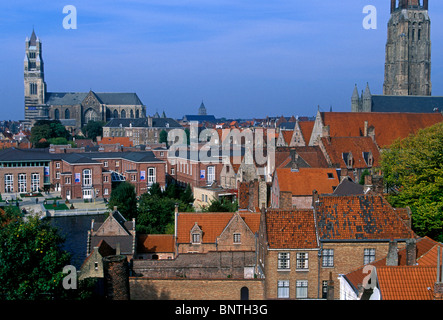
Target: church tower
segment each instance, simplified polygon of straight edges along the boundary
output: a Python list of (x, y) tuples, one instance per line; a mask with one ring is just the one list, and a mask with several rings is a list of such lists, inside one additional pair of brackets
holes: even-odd
[(431, 81), (431, 51), (430, 28), (430, 19), (428, 13), (428, 0), (391, 0), (391, 15), (388, 25), (388, 37), (386, 45), (386, 53), (385, 70), (383, 92), (384, 95), (399, 95), (403, 96), (410, 95), (430, 96), (432, 88)]
[(42, 45), (39, 39), (33, 30), (31, 38), (26, 38), (25, 43), (24, 72), (24, 85), (25, 107), (25, 120), (29, 123), (33, 120), (42, 119), (47, 117), (47, 109), (45, 106), (46, 84), (44, 80), (44, 66), (42, 56)]

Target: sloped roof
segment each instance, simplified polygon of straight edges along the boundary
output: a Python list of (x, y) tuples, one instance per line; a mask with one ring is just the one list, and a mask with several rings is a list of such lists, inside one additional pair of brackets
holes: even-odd
[[(437, 248), (442, 246), (442, 245), (428, 237), (418, 238), (416, 244), (416, 250), (417, 264), (420, 266), (437, 266)], [(350, 283), (354, 288), (354, 290), (357, 290), (359, 284), (362, 284), (363, 280), (366, 275), (362, 271), (364, 266), (363, 266), (345, 275), (345, 277)], [(406, 249), (398, 250), (398, 266), (406, 266)], [(374, 266), (378, 269), (380, 267), (386, 266), (386, 257), (382, 258), (369, 264)]]
[(383, 300), (434, 300), (433, 290), (436, 280), (436, 266), (383, 266), (376, 269), (379, 287), (382, 299)]
[(371, 110), (374, 112), (399, 112), (422, 113), (435, 113), (434, 109), (437, 108), (441, 111), (443, 111), (443, 96), (400, 96), (378, 95), (372, 95), (372, 105)]
[(271, 209), (266, 212), (266, 229), (269, 248), (274, 249), (279, 249), (302, 248), (306, 249), (317, 248), (319, 246), (316, 235), (316, 228), (313, 210), (293, 210), (289, 211), (281, 210), (275, 210)]
[(298, 121), (299, 126), (301, 131), (306, 145), (308, 145), (309, 144), (313, 129), (315, 122), (316, 121)]
[(137, 236), (137, 253), (171, 253), (175, 252), (175, 242), (174, 235), (165, 234), (142, 234)]
[[(338, 176), (336, 170), (332, 168), (301, 168), (297, 171), (293, 171), (288, 168), (277, 168), (276, 173), (280, 191), (290, 191), (293, 196), (307, 196), (312, 195), (313, 190), (317, 190), (318, 194), (329, 194), (333, 192), (335, 187), (339, 184)], [(332, 178), (328, 177), (332, 174)]]
[[(190, 233), (192, 228), (197, 224), (203, 233), (202, 239), (202, 243), (215, 243), (217, 237), (220, 236), (225, 228), (236, 213), (226, 212), (228, 213), (179, 213), (177, 227), (177, 243), (190, 243)], [(260, 213), (240, 213), (240, 215), (253, 233), (258, 232), (260, 221)]]
[(322, 143), (332, 163), (332, 165), (340, 167), (346, 167), (347, 165), (344, 160), (343, 155), (345, 153), (352, 153), (354, 162), (352, 166), (354, 168), (366, 168), (370, 166), (367, 164), (368, 158), (365, 159), (365, 154), (371, 152), (373, 159), (372, 166), (377, 167), (379, 164), (380, 158), (380, 154), (376, 144), (374, 142), (371, 137), (359, 137), (333, 137), (327, 138), (325, 137), (321, 138)]
[[(93, 92), (97, 98), (102, 104), (111, 105), (143, 105), (136, 93), (105, 93)], [(47, 92), (45, 98), (46, 96), (46, 104), (51, 105), (77, 105), (81, 104), (88, 94), (88, 92)]]
[(99, 146), (101, 144), (118, 144), (125, 147), (129, 147), (133, 146), (133, 144), (129, 137), (103, 137), (99, 143), (98, 141)]
[(330, 127), (330, 137), (351, 137), (364, 136), (364, 131), (365, 121), (368, 121), (368, 127), (373, 126), (375, 129), (375, 140), (379, 147), (386, 147), (390, 145), (397, 139), (401, 139), (415, 133), (419, 130), (433, 125), (443, 121), (443, 115), (440, 113), (397, 113), (375, 112), (321, 112), (320, 114), (324, 125)]
[(352, 181), (350, 177), (346, 177), (342, 179), (342, 180), (335, 190), (334, 190), (333, 194), (338, 195), (355, 195), (364, 194), (364, 187), (361, 185)]
[(384, 198), (379, 195), (357, 195), (347, 196), (325, 195), (319, 197), (319, 201), (316, 206), (318, 229), (320, 239), (324, 241), (351, 240), (367, 240), (376, 239), (380, 240), (393, 239), (407, 239), (416, 237), (413, 231), (408, 227)]

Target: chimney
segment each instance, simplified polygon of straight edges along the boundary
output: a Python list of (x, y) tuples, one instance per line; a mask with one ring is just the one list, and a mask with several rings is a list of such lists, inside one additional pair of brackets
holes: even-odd
[(416, 239), (412, 238), (407, 240), (406, 241), (406, 263), (408, 266), (412, 266), (416, 265), (416, 260), (417, 250), (416, 243)]
[(364, 137), (367, 137), (368, 135), (368, 121), (364, 121)]
[(396, 241), (395, 240), (391, 240), (389, 244), (389, 248), (388, 253), (386, 260), (386, 265), (389, 266), (398, 266), (398, 245)]
[(316, 204), (319, 200), (319, 195), (317, 191), (318, 190), (313, 190), (312, 201), (312, 207), (315, 208), (316, 206)]
[(174, 237), (176, 241), (177, 238), (177, 227), (178, 219), (179, 209), (179, 205), (177, 202), (175, 205), (175, 212), (174, 214), (175, 218), (174, 220), (175, 226)]
[(329, 278), (327, 288), (327, 300), (334, 300), (334, 282), (332, 278), (332, 272), (329, 273)]
[(437, 248), (437, 277), (436, 282), (434, 285), (434, 299), (437, 300), (443, 300), (443, 248), (439, 246)]

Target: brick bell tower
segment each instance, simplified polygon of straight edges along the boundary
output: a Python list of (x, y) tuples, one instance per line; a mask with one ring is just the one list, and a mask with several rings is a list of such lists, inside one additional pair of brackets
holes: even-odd
[(431, 57), (430, 20), (428, 13), (428, 0), (391, 0), (391, 15), (388, 25), (388, 36), (386, 46), (386, 53), (385, 70), (383, 90), (383, 95), (413, 95), (430, 96), (432, 88), (431, 81)]

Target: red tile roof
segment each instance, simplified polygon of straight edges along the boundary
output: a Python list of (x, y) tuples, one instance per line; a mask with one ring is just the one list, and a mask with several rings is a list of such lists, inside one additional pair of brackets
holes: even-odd
[[(330, 194), (334, 191), (333, 187), (338, 187), (339, 181), (336, 169), (330, 168), (301, 168), (297, 171), (293, 171), (289, 168), (277, 168), (275, 173), (277, 177), (280, 191), (290, 191), (293, 196), (305, 196), (312, 195), (313, 190), (317, 190), (318, 193), (322, 194), (326, 193)], [(332, 174), (333, 178), (329, 178), (328, 174)]]
[(326, 196), (319, 196), (319, 201), (316, 206), (318, 228), (320, 240), (346, 240), (391, 239), (407, 239), (417, 237), (414, 233), (403, 221), (400, 217), (390, 205), (382, 196), (378, 195)]
[(129, 137), (103, 137), (100, 142), (97, 143), (100, 144), (118, 144), (125, 147), (132, 147), (133, 145), (133, 144)]
[[(233, 217), (235, 213), (223, 212), (225, 213), (179, 213), (177, 225), (177, 243), (190, 243), (190, 233), (196, 222), (203, 233), (202, 243), (215, 243), (217, 237), (220, 236), (223, 231)], [(260, 213), (240, 213), (240, 215), (253, 233), (258, 232), (260, 221)]]
[(298, 123), (304, 139), (306, 145), (308, 145), (309, 144), (313, 129), (315, 122), (316, 121), (299, 121)]
[(305, 249), (318, 248), (314, 215), (313, 210), (290, 210), (292, 211), (276, 210), (271, 209), (266, 212), (266, 229), (269, 248), (274, 249), (304, 248)]
[(137, 251), (139, 253), (171, 253), (175, 252), (175, 248), (174, 235), (168, 235), (170, 234), (165, 235), (161, 234), (157, 235), (151, 234), (150, 235), (146, 234), (142, 234), (138, 236)]
[[(428, 237), (424, 237), (417, 240), (416, 244), (417, 252), (417, 262), (419, 266), (437, 266), (437, 248), (442, 246), (442, 245)], [(361, 285), (366, 274), (363, 273), (363, 265), (362, 267), (345, 275), (350, 283), (357, 289), (360, 283)], [(398, 262), (399, 266), (406, 266), (406, 248), (398, 251)], [(374, 266), (378, 269), (378, 268), (386, 266), (386, 257), (376, 261), (370, 264)]]
[(376, 269), (378, 279), (378, 283), (382, 299), (383, 300), (434, 300), (434, 296), (433, 291), (436, 280), (436, 266), (409, 266), (391, 267), (383, 266)]
[(321, 116), (324, 125), (330, 127), (330, 137), (347, 137), (364, 136), (364, 131), (365, 121), (368, 121), (368, 127), (373, 126), (375, 129), (375, 135), (376, 143), (381, 147), (386, 147), (392, 144), (397, 138), (401, 139), (415, 133), (419, 130), (433, 125), (443, 121), (443, 115), (440, 113), (383, 113), (345, 112), (322, 112)]
[(373, 162), (371, 166), (375, 167), (379, 166), (380, 154), (376, 144), (374, 142), (371, 137), (329, 137), (331, 138), (322, 137), (321, 141), (331, 161), (331, 165), (342, 168), (347, 166), (343, 158), (343, 153), (351, 153), (354, 161), (352, 167), (355, 168), (366, 168), (370, 167), (364, 157), (364, 152), (371, 152), (373, 158)]

